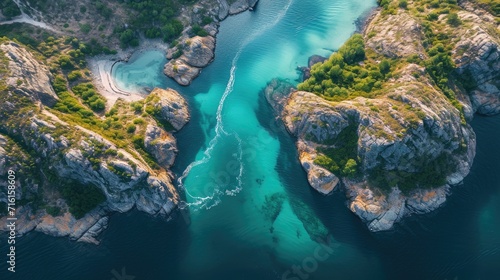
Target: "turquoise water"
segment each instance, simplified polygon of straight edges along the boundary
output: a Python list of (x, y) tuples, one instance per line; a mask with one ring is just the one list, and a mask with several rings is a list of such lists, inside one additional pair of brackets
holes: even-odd
[(149, 92), (148, 88), (161, 87), (165, 87), (165, 77), (161, 70), (167, 61), (164, 52), (157, 50), (142, 50), (144, 51), (134, 53), (126, 63), (121, 61), (114, 64), (111, 74), (114, 78), (115, 83), (118, 88), (127, 91), (137, 91), (143, 93)]
[(151, 51), (145, 52), (116, 67), (113, 74), (120, 88), (140, 90), (145, 87), (161, 86), (176, 88), (188, 100), (192, 114), (191, 122), (176, 135), (180, 151), (173, 170), (178, 178), (176, 182), (183, 198), (182, 209), (168, 222), (137, 212), (113, 216), (98, 247), (32, 233), (19, 240), (19, 279), (71, 279), (111, 279), (113, 269), (119, 272), (123, 268), (137, 279), (434, 279), (500, 279), (500, 208), (500, 174), (500, 147), (497, 140), (500, 136), (500, 117), (487, 118), (477, 117), (473, 123), (478, 139), (478, 153), (470, 175), (462, 186), (455, 189), (445, 208), (428, 215), (408, 218), (392, 232), (373, 234), (345, 207), (345, 196), (341, 191), (329, 196), (319, 195), (308, 186), (305, 174), (298, 162), (294, 141), (275, 118), (261, 92), (271, 78), (280, 77), (293, 81), (299, 77), (295, 67), (305, 65), (309, 56), (315, 54), (327, 55), (342, 44), (355, 29), (353, 22), (359, 15), (375, 5), (375, 1), (324, 0), (316, 1), (261, 0), (256, 11), (230, 17), (221, 24), (215, 60), (189, 87), (181, 87), (161, 75), (163, 58), (160, 52)]

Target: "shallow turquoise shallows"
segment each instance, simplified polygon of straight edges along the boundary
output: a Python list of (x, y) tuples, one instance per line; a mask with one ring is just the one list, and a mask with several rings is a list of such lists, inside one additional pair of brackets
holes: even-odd
[(300, 166), (293, 140), (286, 132), (281, 122), (276, 120), (261, 91), (271, 79), (277, 77), (296, 83), (299, 76), (296, 67), (306, 65), (308, 57), (314, 54), (328, 55), (342, 44), (355, 30), (354, 20), (375, 6), (375, 0), (260, 0), (256, 10), (228, 18), (222, 23), (218, 37), (215, 61), (188, 87), (181, 87), (162, 75), (163, 53), (156, 51), (146, 51), (136, 55), (127, 63), (120, 63), (114, 68), (113, 76), (120, 88), (139, 91), (157, 86), (175, 88), (188, 100), (192, 114), (191, 122), (178, 134), (179, 155), (173, 169), (183, 201), (180, 210), (167, 222), (135, 211), (113, 216), (99, 246), (76, 243), (35, 233), (19, 239), (19, 279), (32, 275), (31, 279), (113, 279), (113, 269), (120, 274), (124, 271), (138, 279), (259, 279), (500, 279), (500, 194), (500, 147), (497, 142), (500, 137), (500, 117), (476, 117), (473, 125), (478, 135), (478, 153), (471, 173), (463, 185), (455, 188), (445, 207), (429, 215), (408, 218), (393, 231), (373, 234), (345, 206), (345, 196), (340, 190), (329, 196), (322, 196), (308, 186), (306, 175)]

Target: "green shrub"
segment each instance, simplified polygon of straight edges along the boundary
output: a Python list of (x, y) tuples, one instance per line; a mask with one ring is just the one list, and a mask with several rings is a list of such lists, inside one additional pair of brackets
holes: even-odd
[(353, 64), (365, 60), (365, 49), (364, 42), (363, 38), (361, 34), (355, 34), (339, 49), (338, 53), (343, 57), (345, 62), (349, 64)]
[(391, 66), (390, 63), (386, 58), (379, 63), (379, 69), (381, 74), (385, 75), (389, 73), (390, 71)]
[(3, 15), (4, 16), (8, 19), (12, 19), (14, 17), (19, 16), (21, 15), (21, 11), (15, 2), (11, 0), (2, 0), (4, 1), (0, 1), (0, 9)]
[(358, 138), (357, 129), (357, 125), (351, 124), (342, 130), (336, 138), (330, 143), (324, 143), (326, 144), (330, 144), (334, 146), (334, 148), (319, 148), (318, 152), (323, 153), (315, 159), (315, 163), (324, 167), (338, 176), (353, 177), (358, 174), (357, 149)]
[(118, 154), (117, 150), (109, 148), (110, 149), (108, 149), (103, 153), (106, 155), (117, 156)]
[(137, 118), (133, 120), (133, 123), (137, 125), (140, 125), (145, 123), (144, 119), (140, 118)]
[(449, 13), (447, 17), (447, 23), (450, 25), (455, 27), (461, 24), (462, 23), (460, 19), (459, 18), (457, 13)]
[(400, 8), (407, 9), (408, 5), (408, 2), (405, 0), (400, 0), (399, 2), (399, 6)]
[(45, 208), (48, 214), (54, 217), (59, 216), (61, 211), (61, 209), (59, 207), (55, 206), (48, 206)]
[(99, 94), (97, 92), (94, 87), (91, 83), (82, 83), (72, 88), (72, 91), (78, 96), (82, 98), (84, 104), (85, 104), (90, 107), (93, 111), (99, 112), (105, 109), (105, 99)]
[(208, 34), (208, 32), (204, 29), (198, 25), (193, 25), (192, 28), (192, 32), (196, 35), (203, 37), (207, 36)]
[(68, 80), (70, 81), (74, 81), (82, 77), (82, 73), (78, 70), (73, 70), (75, 71), (71, 71), (68, 75)]
[(77, 219), (81, 218), (90, 211), (106, 200), (105, 196), (100, 189), (93, 185), (83, 185), (75, 181), (71, 181), (64, 185), (61, 190), (61, 194), (65, 200), (69, 207), (70, 213)]
[(416, 188), (423, 188), (425, 189), (438, 187), (446, 184), (446, 176), (456, 171), (456, 166), (449, 163), (453, 162), (451, 155), (444, 153), (435, 158), (433, 155), (426, 155), (419, 158), (412, 159), (412, 161), (417, 163), (416, 168), (420, 171), (411, 173), (406, 171), (394, 170), (386, 170), (381, 166), (376, 167), (369, 172), (368, 181), (370, 185), (380, 189), (388, 191), (393, 187), (397, 187), (405, 193), (407, 193)]
[(427, 15), (427, 19), (431, 21), (434, 21), (438, 19), (438, 14), (434, 12), (432, 12)]
[(136, 130), (136, 126), (132, 124), (131, 124), (127, 126), (127, 133), (134, 133)]
[(88, 23), (84, 24), (80, 24), (80, 29), (83, 33), (88, 34), (91, 30), (92, 29), (90, 25), (91, 24), (87, 24)]

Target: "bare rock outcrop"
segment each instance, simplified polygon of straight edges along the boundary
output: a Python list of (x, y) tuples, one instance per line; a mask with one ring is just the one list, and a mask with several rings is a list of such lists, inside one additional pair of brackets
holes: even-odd
[(25, 95), (29, 97), (33, 100), (40, 100), (44, 105), (53, 106), (59, 99), (55, 93), (51, 85), (52, 75), (47, 67), (36, 60), (31, 53), (27, 51), (16, 43), (11, 42), (0, 45), (0, 49), (9, 60), (9, 76), (6, 80), (7, 85), (13, 89), (14, 91)]
[[(198, 76), (201, 71), (201, 68), (206, 67), (214, 58), (215, 42), (215, 38), (211, 36), (200, 37), (199, 35), (192, 38), (184, 38), (179, 46), (183, 46), (183, 54), (178, 58), (172, 59), (164, 66), (164, 74), (170, 77), (180, 84), (186, 86), (190, 84), (192, 80)], [(178, 51), (176, 49), (172, 49), (170, 53)]]
[(232, 15), (240, 13), (254, 7), (257, 4), (258, 0), (236, 0), (230, 5), (229, 10), (229, 14)]
[[(461, 11), (459, 14), (460, 19), (470, 25), (457, 28), (457, 32), (461, 39), (455, 44), (453, 52), (453, 57), (457, 67), (457, 74), (462, 78), (461, 80), (470, 98), (470, 103), (474, 112), (486, 115), (492, 115), (500, 113), (500, 41), (498, 29), (496, 34), (494, 31), (496, 24), (493, 17), (487, 13), (483, 11), (480, 16), (470, 11)], [(465, 6), (470, 10), (475, 11), (469, 4)]]
[(151, 104), (157, 111), (155, 115), (159, 120), (168, 122), (172, 125), (175, 130), (179, 130), (189, 121), (190, 117), (187, 101), (176, 91), (172, 89), (166, 89), (155, 88), (150, 94), (146, 100), (146, 102)]
[(161, 167), (167, 168), (171, 166), (174, 162), (177, 151), (175, 138), (169, 133), (165, 132), (164, 130), (159, 127), (149, 124), (146, 129), (145, 141), (144, 141), (146, 149), (151, 153)]
[(395, 15), (389, 14), (385, 15), (381, 13), (377, 13), (371, 22), (383, 22), (383, 24), (369, 24), (365, 30), (365, 34), (367, 34), (366, 45), (375, 51), (388, 57), (395, 58), (407, 57), (413, 54), (425, 54), (422, 44), (424, 38), (421, 25), (407, 13), (399, 13)]

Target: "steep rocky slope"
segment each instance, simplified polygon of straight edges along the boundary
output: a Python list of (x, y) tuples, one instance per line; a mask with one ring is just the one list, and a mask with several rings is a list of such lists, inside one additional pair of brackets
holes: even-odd
[(181, 85), (187, 86), (200, 74), (202, 69), (210, 64), (214, 60), (216, 41), (216, 35), (218, 31), (220, 21), (224, 20), (227, 16), (237, 14), (252, 8), (257, 4), (258, 0), (246, 0), (228, 1), (232, 3), (230, 5), (227, 0), (218, 0), (216, 5), (208, 1), (201, 1), (193, 7), (191, 16), (183, 15), (183, 18), (189, 17), (193, 18), (197, 16), (199, 10), (209, 10), (213, 19), (214, 17), (214, 22), (203, 26), (202, 36), (191, 36), (192, 28), (185, 29), (177, 44), (168, 50), (167, 55), (169, 62), (165, 65), (164, 70), (165, 75), (172, 78)]
[[(367, 60), (349, 68), (372, 74), (374, 67), (382, 69), (381, 61), (386, 60), (392, 65), (390, 73), (381, 75), (380, 83), (364, 93), (365, 80), (360, 79), (355, 88), (330, 91), (325, 81), (314, 89), (320, 91), (315, 93), (297, 90), (284, 81), (273, 81), (266, 89), (266, 96), (283, 121), (290, 133), (296, 136), (300, 160), (308, 176), (309, 184), (321, 193), (328, 193), (342, 185), (349, 202), (349, 208), (365, 222), (372, 231), (388, 230), (405, 215), (434, 211), (444, 203), (451, 187), (459, 184), (469, 172), (475, 153), (475, 134), (467, 122), (475, 112), (486, 114), (497, 114), (500, 101), (498, 91), (499, 73), (499, 25), (493, 16), (465, 1), (449, 8), (457, 11), (459, 21), (451, 21), (449, 15), (443, 13), (430, 23), (425, 19), (437, 10), (422, 1), (410, 1), (407, 8), (398, 7), (397, 0), (376, 11), (364, 29), (363, 36)], [(444, 38), (450, 43), (450, 57), (455, 64), (453, 72), (440, 71), (443, 64), (435, 66), (437, 58), (446, 60), (446, 53), (435, 38)], [(338, 57), (333, 57), (328, 61), (312, 68), (313, 75), (306, 87), (323, 77), (319, 69), (337, 63)], [(332, 69), (328, 74), (338, 78)], [(337, 92), (345, 95), (336, 96)]]
[[(131, 104), (119, 100), (105, 118), (117, 129), (128, 122), (127, 132), (131, 141), (115, 132), (116, 137), (99, 128), (98, 119), (93, 116), (65, 113), (53, 108), (61, 108), (59, 94), (67, 101), (67, 92), (55, 92), (52, 85), (54, 79), (48, 69), (21, 45), (11, 42), (3, 42), (0, 46), (4, 72), (1, 80), (2, 84), (0, 110), (0, 184), (6, 187), (5, 175), (8, 170), (15, 170), (18, 175), (16, 194), (18, 205), (16, 216), (19, 220), (17, 226), (19, 235), (34, 230), (57, 236), (68, 236), (73, 239), (90, 242), (98, 242), (94, 237), (107, 225), (107, 215), (111, 212), (126, 212), (134, 207), (151, 215), (168, 216), (177, 204), (180, 198), (172, 183), (168, 168), (173, 164), (177, 150), (175, 138), (167, 129), (180, 130), (189, 120), (186, 101), (175, 91), (155, 89), (150, 96), (155, 102), (138, 102)], [(1, 187), (0, 202), (6, 203), (5, 188)], [(86, 120), (94, 124), (85, 128)], [(4, 212), (1, 220), (7, 219)], [(87, 205), (90, 201), (96, 201), (91, 205)]]

